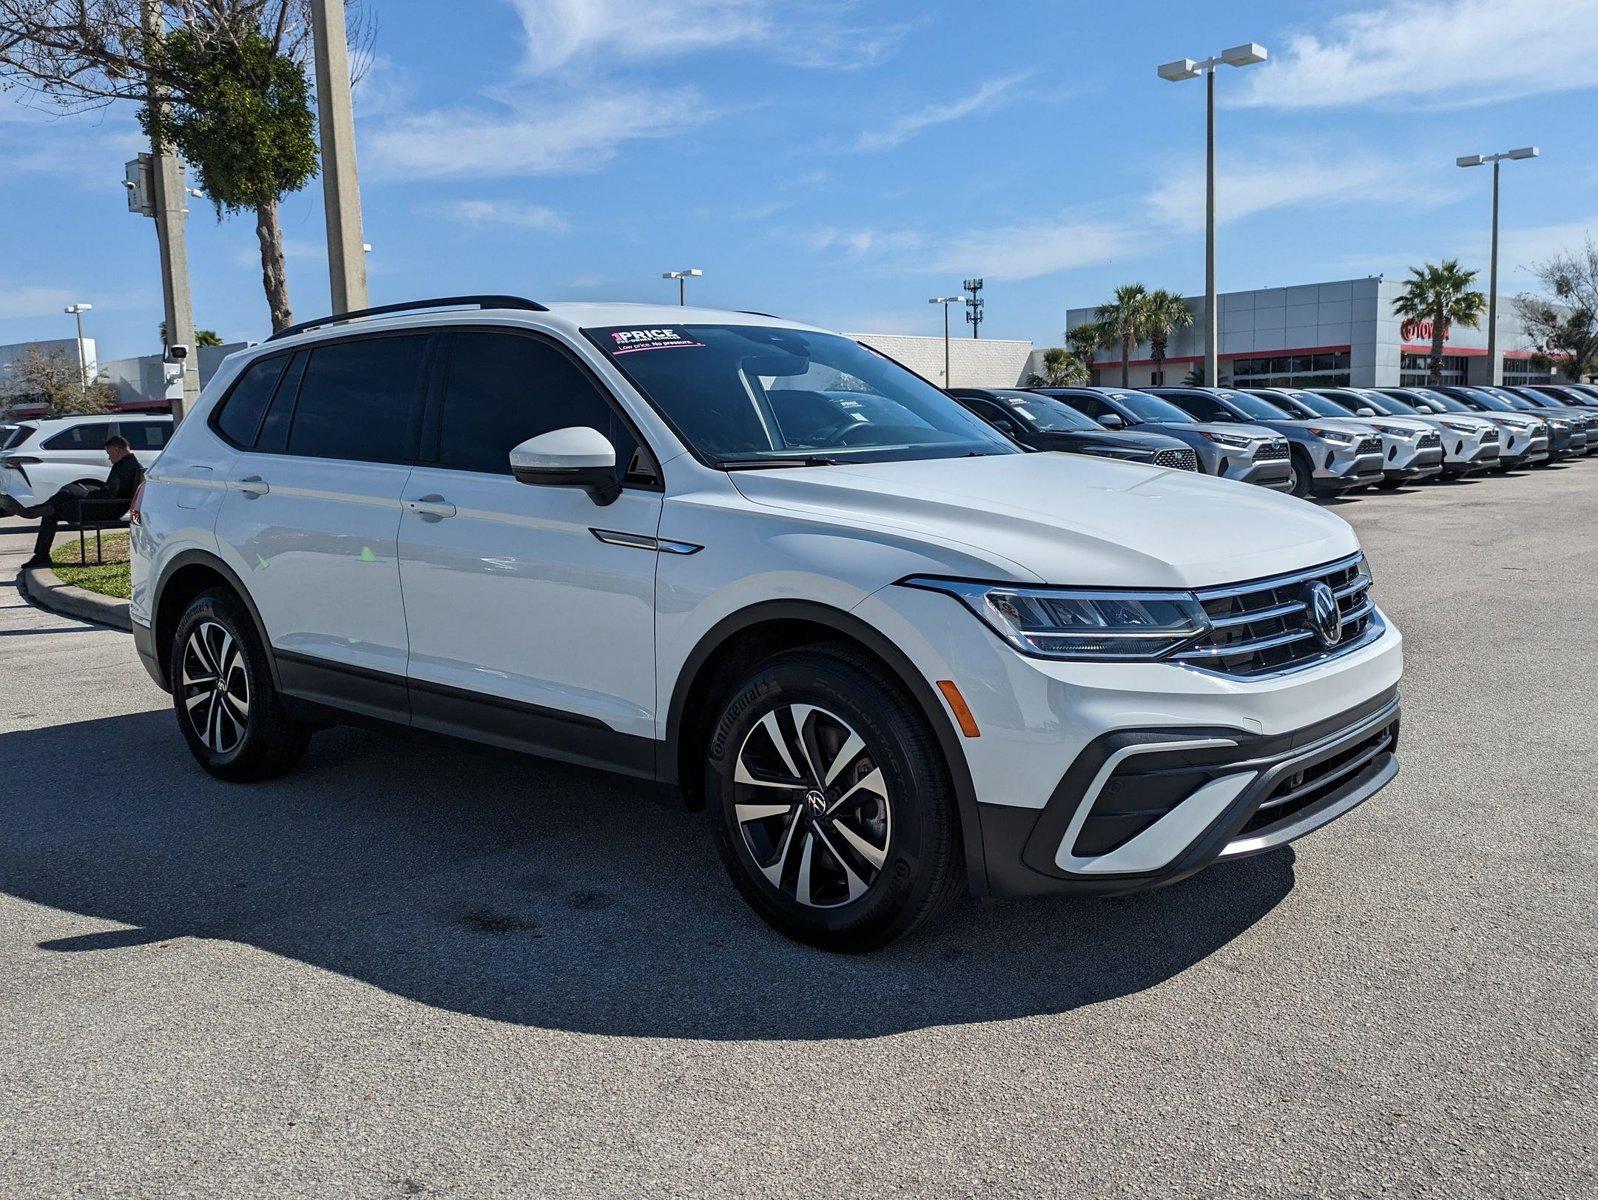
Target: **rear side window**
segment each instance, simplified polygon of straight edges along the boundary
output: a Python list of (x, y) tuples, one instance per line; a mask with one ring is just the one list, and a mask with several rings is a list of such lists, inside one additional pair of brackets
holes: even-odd
[(450, 469), (509, 474), (509, 451), (522, 441), (551, 431), (576, 426), (593, 427), (607, 436), (615, 447), (618, 464), (627, 465), (637, 447), (636, 440), (586, 373), (565, 352), (539, 339), (507, 333), (464, 331), (453, 336), (445, 372), (438, 432), (437, 465)]
[(109, 422), (92, 422), (75, 425), (48, 438), (41, 443), (41, 449), (50, 450), (63, 450), (102, 449), (112, 430)]
[(287, 451), (291, 455), (361, 461), (407, 463), (414, 460), (419, 423), (426, 336), (369, 337), (312, 348), (299, 389), (288, 434)]
[(287, 361), (287, 356), (276, 355), (253, 362), (243, 372), (220, 407), (213, 427), (227, 440), (242, 449), (254, 446), (261, 420)]
[(164, 448), (169, 438), (171, 426), (162, 422), (148, 421), (129, 422), (125, 420), (119, 423), (118, 432), (128, 441), (131, 451), (158, 451)]

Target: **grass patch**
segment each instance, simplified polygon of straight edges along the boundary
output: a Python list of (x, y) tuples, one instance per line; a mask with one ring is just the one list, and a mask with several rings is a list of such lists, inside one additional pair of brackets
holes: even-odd
[[(82, 566), (78, 564), (79, 546), (76, 535), (53, 548), (54, 572), (64, 583), (118, 599), (129, 599), (131, 594), (129, 534), (125, 532), (102, 533), (103, 565)], [(87, 535), (86, 552), (92, 560), (94, 552), (93, 533)]]

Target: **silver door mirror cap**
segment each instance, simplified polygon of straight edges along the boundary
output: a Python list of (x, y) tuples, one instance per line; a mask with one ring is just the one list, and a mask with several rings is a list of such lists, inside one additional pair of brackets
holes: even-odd
[(608, 505), (620, 495), (620, 484), (616, 474), (616, 457), (613, 445), (605, 435), (590, 427), (571, 427), (553, 431), (525, 440), (510, 451), (509, 460), (512, 474), (520, 482), (528, 485), (582, 487), (598, 505)]

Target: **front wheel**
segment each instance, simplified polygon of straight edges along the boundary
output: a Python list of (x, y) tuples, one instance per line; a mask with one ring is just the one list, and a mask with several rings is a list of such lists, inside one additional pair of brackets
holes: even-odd
[(847, 646), (787, 651), (755, 667), (725, 695), (709, 742), (706, 767), (706, 794), (717, 847), (735, 886), (763, 919), (791, 938), (830, 950), (853, 952), (874, 949), (936, 921), (963, 887), (964, 865), (951, 783), (938, 742), (923, 715), (879, 665)]
[(216, 589), (195, 597), (180, 620), (170, 650), (169, 675), (178, 723), (194, 757), (212, 775), (235, 783), (262, 780), (284, 773), (297, 764), (309, 743), (310, 727), (291, 719), (284, 711), (274, 685), (264, 645), (236, 597)]
[(1313, 469), (1306, 455), (1295, 447), (1290, 454), (1290, 470), (1288, 491), (1295, 497), (1309, 498), (1313, 489)]

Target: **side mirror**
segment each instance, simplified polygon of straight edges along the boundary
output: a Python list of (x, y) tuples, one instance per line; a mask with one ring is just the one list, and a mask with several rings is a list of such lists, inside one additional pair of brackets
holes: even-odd
[(1378, 415), (1376, 411), (1369, 407), (1362, 406), (1356, 410), (1356, 415), (1362, 417), (1373, 417)]
[(1120, 415), (1113, 413), (1107, 413), (1099, 418), (1099, 423), (1105, 428), (1111, 430), (1119, 430), (1125, 428), (1125, 423), (1123, 419)]
[(528, 439), (511, 449), (509, 457), (512, 473), (518, 482), (531, 485), (575, 487), (583, 488), (597, 505), (607, 506), (619, 497), (621, 488), (616, 471), (615, 450), (608, 438), (592, 427), (572, 427), (553, 431)]

